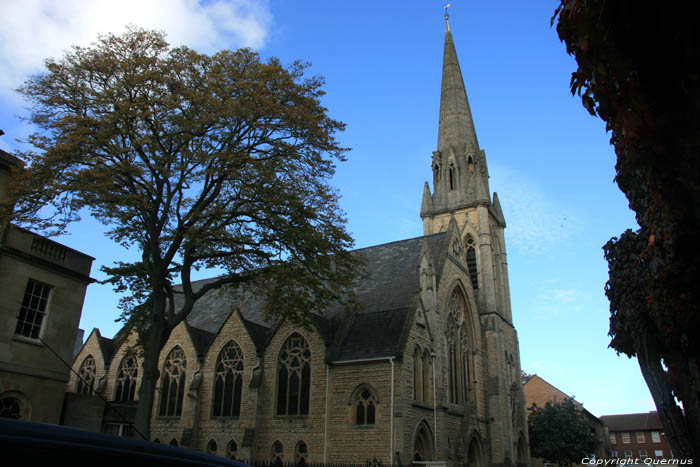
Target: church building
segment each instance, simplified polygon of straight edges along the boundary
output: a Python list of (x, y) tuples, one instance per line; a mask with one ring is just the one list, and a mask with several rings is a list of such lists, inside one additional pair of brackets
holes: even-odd
[[(523, 466), (529, 463), (528, 435), (520, 375), (519, 343), (511, 312), (504, 230), (506, 223), (496, 194), (490, 195), (486, 155), (479, 145), (450, 28), (446, 19), (438, 140), (431, 162), (432, 190), (426, 181), (420, 212), (425, 235), (354, 251), (366, 261), (367, 276), (357, 281), (355, 290), (360, 309), (350, 314), (336, 306), (311, 317), (311, 329), (271, 323), (263, 318), (261, 298), (240, 290), (215, 290), (202, 297), (186, 320), (175, 329), (160, 354), (160, 373), (151, 420), (151, 439), (229, 457), (270, 461), (375, 463), (403, 465), (436, 461), (451, 465), (493, 466)], [(133, 417), (141, 374), (135, 335), (125, 328), (110, 340), (93, 330), (74, 362), (75, 375), (68, 381), (64, 423), (129, 436), (128, 418)], [(111, 403), (106, 404), (93, 393), (97, 392)]]

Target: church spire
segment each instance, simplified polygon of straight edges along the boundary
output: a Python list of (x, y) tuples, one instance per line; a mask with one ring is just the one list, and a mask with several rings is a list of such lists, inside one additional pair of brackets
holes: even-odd
[(438, 139), (438, 151), (447, 151), (450, 145), (461, 148), (468, 143), (473, 144), (474, 148), (478, 150), (478, 143), (461, 71), (456, 52), (449, 23), (449, 17), (446, 12), (445, 16), (446, 26), (443, 60), (441, 94)]
[(432, 164), (433, 182), (433, 193), (424, 190), (421, 214), (426, 232), (437, 231), (443, 227), (432, 225), (443, 215), (479, 205), (488, 206), (492, 203), (489, 193), (488, 172), (484, 150), (480, 149), (450, 26), (449, 15), (445, 12), (445, 37), (443, 58), (437, 150), (433, 152)]

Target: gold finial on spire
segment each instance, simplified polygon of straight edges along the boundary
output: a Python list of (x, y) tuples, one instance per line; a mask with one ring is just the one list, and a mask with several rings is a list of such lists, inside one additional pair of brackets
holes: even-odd
[(448, 8), (452, 5), (451, 4), (447, 3), (444, 8), (445, 10), (446, 31), (450, 31), (449, 23), (449, 19)]

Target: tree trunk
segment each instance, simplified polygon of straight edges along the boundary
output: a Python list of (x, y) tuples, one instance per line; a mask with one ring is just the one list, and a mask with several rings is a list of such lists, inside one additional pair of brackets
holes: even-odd
[(693, 441), (693, 437), (686, 417), (677, 404), (674, 398), (673, 389), (667, 373), (661, 365), (661, 360), (654, 337), (648, 331), (644, 337), (639, 337), (637, 357), (640, 368), (655, 403), (660, 418), (665, 428), (665, 435), (673, 451), (675, 457), (681, 459), (697, 459), (700, 451)]
[(135, 430), (138, 436), (146, 440), (150, 440), (150, 422), (152, 417), (155, 394), (155, 390), (159, 376), (158, 364), (160, 352), (167, 339), (169, 333), (164, 321), (165, 303), (164, 294), (159, 297), (153, 296), (152, 309), (152, 321), (147, 329), (138, 331), (144, 333), (140, 336), (143, 346), (143, 374), (139, 391), (139, 397), (135, 420)]

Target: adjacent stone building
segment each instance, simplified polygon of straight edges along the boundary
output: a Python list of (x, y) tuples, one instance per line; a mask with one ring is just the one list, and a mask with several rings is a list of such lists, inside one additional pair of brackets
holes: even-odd
[[(92, 281), (89, 276), (92, 263), (94, 258), (9, 223), (0, 227), (0, 416), (57, 424), (60, 419), (65, 388), (74, 354), (75, 341), (87, 285)], [(5, 196), (5, 189), (11, 177), (11, 168), (20, 164), (18, 159), (0, 150), (0, 198)]]
[[(189, 317), (175, 329), (160, 354), (161, 373), (152, 414), (151, 439), (237, 458), (288, 461), (364, 462), (370, 460), (399, 464), (432, 461), (483, 466), (526, 465), (530, 461), (517, 335), (512, 321), (504, 233), (505, 221), (497, 196), (490, 197), (485, 152), (479, 147), (450, 29), (446, 22), (438, 146), (432, 157), (433, 192), (426, 183), (421, 210), (425, 236), (357, 250), (367, 263), (367, 277), (358, 280), (355, 290), (362, 309), (351, 314), (335, 306), (313, 317), (310, 330), (266, 321), (262, 314), (262, 299), (244, 291), (226, 289), (207, 293)], [(90, 411), (92, 427), (115, 433), (126, 431), (141, 375), (135, 337), (127, 328), (110, 340), (93, 330), (74, 363), (74, 370), (84, 378), (70, 378), (66, 423), (81, 425)], [(86, 411), (86, 403), (98, 407), (94, 391), (114, 402), (103, 410)]]

